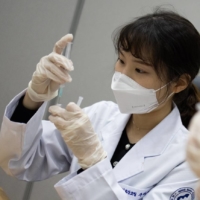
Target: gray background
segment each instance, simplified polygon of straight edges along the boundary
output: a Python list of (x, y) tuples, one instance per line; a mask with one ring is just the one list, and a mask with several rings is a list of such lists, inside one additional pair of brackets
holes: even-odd
[[(200, 0), (169, 0), (167, 1), (161, 0), (86, 0), (74, 42), (73, 49), (71, 57), (74, 63), (75, 71), (71, 73), (73, 79), (72, 83), (66, 85), (62, 101), (64, 105), (71, 101), (77, 101), (79, 95), (84, 96), (83, 107), (101, 100), (114, 100), (113, 95), (110, 89), (110, 84), (114, 65), (116, 58), (111, 38), (113, 31), (120, 26), (137, 16), (145, 14), (152, 11), (155, 6), (163, 5), (168, 5), (169, 8), (173, 8), (188, 19), (200, 30)], [(1, 65), (0, 82), (0, 93), (1, 97), (0, 110), (0, 116), (2, 118), (5, 107), (10, 100), (18, 93), (26, 87), (35, 69), (37, 63), (41, 57), (51, 52), (54, 44), (59, 38), (68, 33), (77, 0), (33, 0), (19, 0), (15, 1), (7, 0), (0, 0), (0, 61)], [(62, 174), (47, 180), (35, 183), (32, 191), (31, 200), (59, 199), (53, 188), (54, 184), (66, 174)], [(6, 192), (11, 200), (21, 200), (23, 196), (26, 182), (18, 181), (13, 178), (8, 176), (0, 169), (0, 185)]]

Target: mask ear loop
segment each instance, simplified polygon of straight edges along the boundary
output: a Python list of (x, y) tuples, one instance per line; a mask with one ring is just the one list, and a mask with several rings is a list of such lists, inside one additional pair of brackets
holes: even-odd
[[(163, 103), (167, 101), (167, 99), (171, 97), (174, 93), (173, 91), (171, 94), (160, 103), (158, 103), (158, 106), (163, 104)], [(148, 111), (148, 113), (154, 110), (155, 108), (151, 109)]]
[(160, 103), (158, 104), (160, 105), (168, 100), (174, 93), (173, 91), (171, 94)]
[(172, 81), (171, 81), (168, 83), (156, 90), (154, 91), (156, 92), (160, 90), (170, 84)]
[[(163, 99), (164, 100), (160, 102), (159, 105), (163, 104), (164, 103), (174, 94), (176, 93), (172, 92), (169, 96)], [(170, 81), (170, 82), (166, 84), (160, 88), (154, 91), (156, 92), (160, 90), (170, 84), (172, 81)]]

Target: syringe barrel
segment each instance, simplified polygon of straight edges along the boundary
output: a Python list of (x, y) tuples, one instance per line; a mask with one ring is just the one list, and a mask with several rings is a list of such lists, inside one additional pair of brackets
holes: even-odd
[(68, 42), (66, 48), (65, 57), (69, 59), (70, 57), (71, 50), (72, 46), (72, 42)]
[[(72, 47), (72, 42), (68, 42), (66, 48), (65, 55), (64, 56), (69, 59), (70, 57), (70, 55)], [(63, 85), (60, 85), (58, 93), (58, 97), (57, 102), (59, 102), (59, 104), (63, 93), (63, 89), (65, 86), (65, 84), (61, 84)]]

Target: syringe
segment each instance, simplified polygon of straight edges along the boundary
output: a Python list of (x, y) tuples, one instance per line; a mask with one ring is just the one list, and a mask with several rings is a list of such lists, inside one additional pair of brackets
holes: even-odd
[[(65, 84), (61, 84), (63, 85), (60, 85), (58, 93), (57, 104), (60, 104), (62, 95), (63, 93), (63, 89), (65, 86)], [(68, 42), (66, 48), (65, 57), (69, 59), (70, 57), (71, 50), (72, 46), (72, 42)]]

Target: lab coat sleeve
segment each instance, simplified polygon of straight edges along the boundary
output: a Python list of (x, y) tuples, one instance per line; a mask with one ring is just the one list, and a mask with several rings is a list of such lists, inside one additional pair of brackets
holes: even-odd
[(154, 187), (149, 191), (143, 199), (144, 200), (151, 200), (149, 199), (158, 200), (169, 200), (184, 199), (184, 200), (188, 199), (192, 199), (192, 200), (196, 199), (195, 196), (195, 190), (197, 183), (199, 179), (193, 174), (186, 162), (184, 162), (178, 166), (173, 170), (162, 180)]
[(72, 157), (71, 153), (65, 144), (59, 132), (56, 128), (51, 122), (42, 120), (43, 116), (46, 106), (46, 102), (40, 107), (33, 117), (29, 120), (27, 124), (14, 122), (10, 121), (13, 111), (14, 111), (21, 96), (25, 94), (25, 90), (18, 95), (10, 102), (6, 108), (1, 128), (0, 137), (0, 165), (6, 173), (17, 178), (21, 180), (32, 181), (42, 180), (59, 173), (64, 172), (69, 170), (70, 165)]
[(117, 182), (117, 181), (114, 175), (112, 167), (108, 158), (106, 158), (100, 162), (90, 168), (79, 174), (75, 173), (71, 174), (64, 178), (60, 181), (54, 186), (59, 195), (62, 200), (80, 200), (84, 199), (91, 200), (128, 200), (128, 196), (120, 186)]

